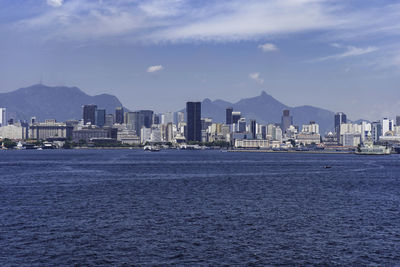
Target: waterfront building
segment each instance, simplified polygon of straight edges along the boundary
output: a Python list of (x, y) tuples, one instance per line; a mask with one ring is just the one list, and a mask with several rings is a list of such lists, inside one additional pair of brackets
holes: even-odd
[(90, 126), (88, 127), (84, 127), (80, 129), (77, 129), (72, 131), (72, 138), (74, 142), (78, 142), (82, 140), (86, 141), (84, 142), (89, 142), (94, 139), (113, 139), (117, 140), (118, 130), (117, 128), (106, 127), (102, 128), (94, 127)]
[(106, 121), (106, 110), (104, 109), (97, 109), (96, 112), (96, 122), (95, 124), (100, 127), (103, 127), (105, 125)]
[(118, 107), (117, 109), (116, 107), (115, 114), (115, 123), (122, 124), (124, 123), (124, 111), (123, 107)]
[(202, 138), (201, 127), (201, 102), (187, 102), (186, 106), (187, 120), (187, 133), (186, 137), (187, 141), (197, 141), (201, 142)]
[(144, 126), (144, 127), (149, 128), (152, 126), (153, 122), (153, 116), (154, 112), (151, 110), (141, 110), (139, 111), (140, 115), (140, 122), (139, 124), (140, 128)]
[(270, 147), (270, 143), (269, 140), (259, 140), (255, 139), (251, 140), (245, 139), (235, 139), (235, 144), (233, 145), (237, 148), (253, 148), (251, 149), (257, 148), (261, 148), (265, 149)]
[(43, 123), (36, 123), (29, 126), (29, 138), (31, 139), (42, 140), (51, 139), (49, 138), (56, 139), (67, 139), (71, 137), (72, 137), (72, 132), (74, 128), (74, 127), (65, 123), (58, 123), (54, 120), (47, 120)]
[[(351, 144), (356, 144), (356, 146), (361, 142), (362, 128), (360, 124), (344, 123), (343, 122), (340, 126), (340, 142), (338, 142), (344, 146), (355, 146)], [(356, 138), (360, 139), (358, 141), (354, 141), (355, 139)]]
[(4, 139), (6, 138), (14, 140), (20, 140), (27, 139), (28, 137), (28, 127), (23, 126), (19, 123), (15, 124), (14, 124), (3, 126), (0, 127), (0, 139)]
[(400, 126), (400, 116), (398, 116), (400, 115), (396, 116), (396, 126)]
[(290, 126), (291, 125), (293, 125), (293, 119), (291, 115), (290, 117), (290, 111), (288, 110), (283, 110), (283, 114), (281, 118), (281, 128), (284, 134)]
[(92, 105), (84, 105), (83, 108), (83, 121), (84, 125), (88, 124), (89, 122), (91, 125), (95, 125), (96, 123), (96, 115), (97, 105), (90, 104)]
[(7, 124), (7, 117), (6, 108), (0, 108), (0, 127), (8, 125)]
[(233, 109), (232, 107), (228, 107), (227, 109), (226, 107), (226, 124), (229, 125), (233, 124), (233, 120), (232, 115)]

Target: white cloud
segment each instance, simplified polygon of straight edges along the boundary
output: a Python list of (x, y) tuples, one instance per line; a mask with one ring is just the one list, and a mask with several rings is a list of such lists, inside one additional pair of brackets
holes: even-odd
[(160, 71), (164, 69), (165, 68), (161, 65), (153, 65), (155, 66), (151, 66), (147, 68), (147, 72), (150, 73), (152, 73)]
[(264, 83), (264, 80), (260, 77), (260, 73), (258, 72), (254, 72), (256, 73), (251, 73), (250, 72), (249, 77), (257, 82), (257, 83), (262, 84)]
[(63, 5), (63, 0), (46, 0), (47, 4), (54, 7), (59, 7)]
[(266, 44), (259, 45), (258, 48), (262, 50), (264, 52), (276, 51), (279, 48), (275, 47), (277, 46), (271, 43), (264, 43)]
[(378, 48), (376, 47), (371, 46), (363, 48), (352, 46), (345, 46), (345, 47), (338, 44), (331, 45), (337, 48), (345, 48), (346, 50), (345, 52), (337, 54), (319, 58), (315, 61), (317, 61), (336, 60), (348, 57), (358, 56), (374, 52), (378, 50)]

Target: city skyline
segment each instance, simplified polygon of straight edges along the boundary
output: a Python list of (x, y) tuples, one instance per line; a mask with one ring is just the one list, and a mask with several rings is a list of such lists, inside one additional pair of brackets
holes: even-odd
[(182, 108), (181, 103), (191, 100), (200, 101), (205, 98), (226, 100), (234, 103), (242, 98), (258, 94), (264, 90), (289, 106), (312, 105), (335, 111), (344, 111), (350, 118), (372, 120), (385, 117), (394, 117), (398, 112), (400, 93), (397, 86), (400, 82), (398, 43), (399, 24), (396, 14), (400, 9), (400, 5), (393, 1), (295, 1), (249, 1), (245, 5), (239, 1), (220, 2), (211, 0), (201, 6), (192, 1), (81, 1), (72, 0), (14, 1), (0, 0), (0, 34), (5, 37), (0, 45), (0, 52), (3, 59), (0, 65), (0, 92), (7, 92), (39, 82), (52, 85), (78, 86), (91, 95), (106, 93), (115, 94), (128, 109), (149, 109), (163, 111), (174, 111)]

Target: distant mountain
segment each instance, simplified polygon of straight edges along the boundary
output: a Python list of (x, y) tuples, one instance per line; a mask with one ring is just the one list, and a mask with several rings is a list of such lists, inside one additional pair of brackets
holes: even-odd
[(226, 101), (220, 100), (211, 101), (209, 98), (202, 101), (202, 117), (208, 117), (213, 118), (214, 121), (219, 122), (225, 122), (225, 109), (228, 107), (232, 107), (234, 111), (241, 111), (243, 117), (247, 119), (256, 119), (256, 121), (264, 124), (269, 123), (280, 123), (283, 109), (289, 109), (293, 118), (294, 124), (300, 126), (309, 123), (310, 121), (314, 121), (320, 125), (320, 133), (323, 134), (333, 129), (334, 117), (334, 112), (316, 107), (308, 106), (290, 107), (280, 102), (264, 91), (259, 96), (243, 99), (235, 103), (231, 103)]
[(86, 104), (96, 104), (100, 108), (105, 108), (107, 113), (114, 113), (116, 107), (121, 107), (122, 105), (118, 98), (112, 95), (104, 94), (93, 96), (88, 95), (76, 87), (51, 87), (39, 84), (28, 87), (19, 89), (12, 92), (4, 93), (0, 93), (0, 107), (4, 107), (7, 108), (7, 113), (12, 117), (19, 120), (29, 120), (31, 116), (36, 116), (38, 120), (42, 121), (46, 119), (50, 119), (54, 118), (58, 121), (65, 121), (71, 119), (82, 119), (82, 106)]

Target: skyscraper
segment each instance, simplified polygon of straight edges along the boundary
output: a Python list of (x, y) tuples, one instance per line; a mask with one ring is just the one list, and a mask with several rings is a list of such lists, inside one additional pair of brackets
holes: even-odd
[(233, 124), (233, 120), (232, 115), (233, 109), (232, 107), (228, 107), (227, 109), (226, 107), (226, 124), (229, 125)]
[(256, 120), (251, 120), (250, 125), (250, 129), (252, 134), (252, 138), (255, 139), (256, 139)]
[(122, 107), (118, 107), (117, 109), (116, 107), (115, 114), (115, 123), (122, 124), (124, 123), (124, 109)]
[(95, 125), (96, 121), (96, 115), (97, 105), (92, 104), (90, 105), (84, 105), (83, 108), (83, 118), (84, 124), (90, 123), (93, 125)]
[(232, 114), (232, 123), (237, 124), (238, 122), (241, 118), (241, 112), (239, 111), (233, 111)]
[(186, 137), (187, 141), (196, 141), (201, 142), (202, 138), (201, 131), (201, 102), (188, 102), (186, 103), (187, 123), (187, 135)]
[(7, 124), (6, 108), (0, 108), (0, 127), (2, 126), (6, 126)]
[(293, 119), (291, 115), (290, 117), (290, 111), (288, 110), (283, 110), (283, 115), (281, 119), (281, 129), (283, 133), (291, 126), (289, 125), (293, 125)]
[(340, 141), (340, 125), (343, 123), (347, 123), (347, 116), (343, 112), (339, 112), (335, 114), (334, 119), (334, 123), (335, 131), (338, 144)]
[(153, 113), (155, 113), (151, 110), (140, 110), (139, 113), (141, 114), (140, 121), (140, 126), (144, 126), (146, 128), (151, 128), (151, 127), (153, 123)]
[(396, 116), (396, 126), (400, 126), (400, 116)]
[(100, 127), (103, 127), (105, 125), (106, 121), (106, 110), (104, 109), (97, 109), (96, 112), (96, 125)]

